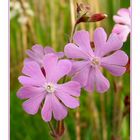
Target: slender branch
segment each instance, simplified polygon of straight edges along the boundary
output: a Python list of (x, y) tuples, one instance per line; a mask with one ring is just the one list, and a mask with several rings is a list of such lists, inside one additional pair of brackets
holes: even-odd
[(71, 33), (70, 40), (71, 43), (73, 40), (73, 36), (76, 30), (77, 24), (75, 23)]

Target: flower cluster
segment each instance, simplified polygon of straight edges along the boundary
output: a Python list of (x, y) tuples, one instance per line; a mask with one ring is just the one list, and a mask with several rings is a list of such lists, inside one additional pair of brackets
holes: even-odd
[(58, 58), (62, 58), (64, 55), (64, 53), (62, 52), (56, 52), (53, 50), (54, 49), (48, 46), (44, 48), (40, 45), (34, 45), (32, 48), (32, 50), (27, 50), (26, 53), (29, 57), (30, 58), (26, 58), (24, 62), (26, 63), (27, 62), (36, 61), (41, 67), (43, 64), (43, 58), (44, 58), (46, 54), (48, 54), (52, 53), (58, 56)]
[(97, 28), (94, 33), (94, 50), (91, 48), (90, 43), (89, 33), (88, 32), (83, 30), (81, 31), (76, 32), (73, 38), (73, 39), (75, 43), (70, 43), (65, 46), (65, 53), (68, 58), (73, 58), (72, 62), (73, 66), (71, 71), (69, 74), (72, 76), (73, 80), (78, 81), (81, 85), (83, 87), (89, 92), (93, 92), (93, 91), (96, 86), (96, 90), (100, 93), (102, 93), (108, 90), (110, 85), (108, 80), (103, 76), (102, 71), (102, 67), (106, 68), (111, 74), (117, 76), (121, 76), (125, 71), (126, 70), (125, 65), (127, 64), (128, 58), (125, 52), (119, 50), (122, 46), (123, 44), (116, 33), (112, 33), (109, 37), (107, 41), (107, 36), (103, 28)]
[[(79, 97), (80, 93), (80, 85), (79, 83), (74, 81), (70, 81), (65, 83), (59, 84), (58, 81), (63, 77), (70, 72), (72, 65), (70, 61), (65, 59), (59, 60), (58, 56), (54, 53), (48, 53), (46, 56), (44, 53), (44, 58), (43, 56), (40, 67), (40, 57), (37, 58), (33, 61), (25, 61), (24, 66), (22, 72), (25, 75), (19, 77), (19, 81), (24, 86), (18, 90), (17, 96), (22, 99), (26, 99), (28, 100), (23, 103), (23, 107), (26, 112), (33, 115), (37, 113), (39, 109), (40, 106), (42, 106), (42, 112), (41, 110), (42, 117), (44, 121), (50, 121), (52, 117), (52, 113), (56, 120), (62, 120), (67, 114), (67, 107), (71, 108), (75, 108), (79, 106), (79, 101), (74, 97)], [(37, 48), (41, 48), (39, 45)], [(28, 60), (33, 58), (32, 57), (28, 59)], [(37, 52), (33, 53), (35, 55), (36, 53)], [(43, 72), (42, 70), (41, 68), (43, 68)]]
[[(23, 109), (28, 113), (33, 115), (37, 113), (41, 107), (41, 113), (43, 120), (47, 122), (51, 120), (53, 116), (57, 120), (61, 120), (66, 117), (68, 112), (68, 108), (74, 109), (80, 105), (79, 100), (76, 98), (80, 96), (80, 89), (83, 88), (91, 94), (95, 90), (99, 93), (107, 92), (110, 86), (108, 79), (104, 75), (104, 69), (108, 70), (113, 76), (121, 76), (125, 73), (126, 69), (126, 65), (128, 61), (128, 57), (126, 53), (121, 50), (123, 43), (126, 39), (129, 31), (130, 31), (130, 21), (128, 11), (127, 9), (122, 9), (118, 11), (118, 16), (114, 16), (114, 19), (117, 23), (109, 37), (108, 38), (105, 30), (101, 27), (95, 29), (93, 36), (93, 43), (91, 43), (88, 31), (82, 30), (76, 32), (73, 36), (73, 41), (65, 45), (64, 52), (56, 52), (50, 47), (43, 47), (39, 45), (34, 45), (31, 50), (27, 50), (28, 59), (27, 57), (24, 62), (24, 66), (22, 71), (23, 75), (19, 77), (19, 81), (23, 86), (18, 90), (17, 95), (20, 99), (27, 99), (23, 104)], [(66, 79), (66, 75), (71, 77), (71, 81), (66, 81), (66, 80), (62, 83), (60, 82), (62, 78)], [(64, 59), (64, 55), (68, 58)]]
[(87, 5), (80, 3), (81, 4), (77, 4), (77, 15), (78, 19), (76, 20), (76, 24), (78, 24), (82, 22), (86, 22), (84, 23), (91, 22), (97, 22), (102, 20), (108, 17), (107, 16), (107, 15), (103, 13), (93, 13), (91, 10), (89, 5)]
[(123, 8), (119, 10), (118, 10), (117, 14), (119, 15), (115, 15), (113, 18), (116, 23), (116, 24), (113, 29), (112, 32), (117, 33), (122, 41), (125, 42), (127, 39), (128, 34), (131, 32), (131, 8), (125, 9), (127, 8)]

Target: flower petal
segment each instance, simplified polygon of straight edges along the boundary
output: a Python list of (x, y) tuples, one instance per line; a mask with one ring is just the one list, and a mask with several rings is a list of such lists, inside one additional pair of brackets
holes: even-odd
[(64, 104), (66, 106), (70, 108), (75, 108), (79, 106), (79, 101), (75, 98), (73, 97), (68, 94), (66, 94), (68, 93), (64, 91), (60, 91), (60, 90), (55, 93), (55, 94)]
[(24, 64), (29, 62), (33, 61), (33, 60), (29, 58), (25, 58), (24, 60)]
[(126, 70), (126, 68), (122, 66), (114, 65), (106, 64), (102, 64), (102, 66), (108, 70), (112, 75), (116, 76), (120, 76), (124, 74)]
[(87, 54), (93, 55), (93, 50), (91, 48), (90, 43), (90, 39), (89, 32), (88, 32), (84, 30), (80, 30), (82, 31), (78, 31), (74, 34), (73, 39), (75, 43), (79, 46), (79, 49), (80, 47), (82, 51), (83, 49), (83, 51), (89, 53)]
[(55, 54), (60, 58), (64, 57), (64, 53), (62, 52), (55, 52), (53, 48), (49, 47), (45, 47), (44, 50), (45, 54), (54, 53)]
[(42, 57), (43, 55), (43, 47), (42, 46), (37, 44), (36, 46), (35, 44), (32, 48), (32, 49), (36, 54), (37, 55)]
[(113, 29), (112, 31), (113, 33), (117, 33), (121, 40), (124, 42), (126, 41), (128, 36), (130, 32), (130, 28), (128, 26), (124, 25), (116, 24)]
[(53, 48), (49, 47), (45, 47), (44, 50), (44, 52), (45, 54), (54, 53), (54, 52)]
[(24, 66), (22, 70), (22, 73), (34, 79), (35, 80), (36, 80), (41, 83), (44, 83), (45, 82), (45, 78), (43, 74), (39, 65), (40, 64), (36, 64), (38, 63), (31, 61), (33, 62), (30, 62), (24, 63)]
[(47, 122), (51, 120), (52, 116), (52, 98), (51, 100), (52, 96), (51, 98), (52, 95), (50, 94), (48, 94), (45, 99), (45, 101), (43, 107), (41, 111), (41, 115), (43, 119), (43, 120)]
[(103, 48), (105, 44), (107, 39), (107, 35), (103, 28), (99, 28), (101, 27), (97, 28), (94, 32), (94, 38), (95, 50), (96, 54), (99, 54), (102, 48), (102, 46)]
[(67, 94), (71, 95), (72, 96), (79, 97), (80, 95), (80, 89), (81, 87), (79, 83), (75, 81), (71, 81), (67, 82), (63, 84), (59, 84), (57, 88), (58, 91), (61, 92), (63, 91), (64, 92)]
[(64, 59), (63, 60), (59, 60), (57, 64), (57, 66), (55, 70), (56, 72), (54, 74), (54, 78), (53, 76), (54, 82), (56, 82), (64, 76), (69, 73), (72, 67), (72, 63), (68, 60)]
[(65, 57), (64, 56), (64, 52), (59, 52), (55, 53), (59, 58)]
[(109, 82), (103, 75), (101, 71), (97, 68), (95, 70), (95, 81), (96, 89), (99, 93), (103, 93), (107, 91), (108, 90), (110, 86)]
[(102, 50), (102, 55), (101, 56), (107, 55), (107, 54), (117, 50), (121, 48), (123, 46), (123, 42), (122, 41), (116, 33), (111, 33), (108, 40), (106, 44)]
[(75, 60), (71, 61), (72, 63), (72, 68), (69, 74), (71, 76), (79, 72), (84, 68), (88, 66), (89, 66), (89, 62), (87, 61), (82, 60), (84, 61), (73, 61)]
[(45, 55), (44, 59), (43, 64), (46, 74), (46, 79), (50, 82), (52, 82), (54, 77), (54, 75), (56, 71), (56, 69), (58, 58), (55, 54), (51, 53), (46, 55)]
[(118, 35), (115, 33), (111, 33), (108, 40), (106, 42), (107, 37), (105, 32), (103, 28), (97, 28), (94, 33), (94, 38), (95, 50), (94, 52), (96, 56), (100, 57), (106, 55), (111, 52), (119, 49), (122, 47), (123, 43), (120, 39)]
[(41, 93), (43, 93), (43, 90), (40, 88), (30, 86), (28, 87), (22, 87), (18, 90), (17, 95), (17, 97), (21, 99), (25, 99), (30, 98), (36, 96)]
[(29, 99), (23, 103), (23, 109), (29, 114), (33, 115), (37, 113), (41, 103), (43, 100), (45, 96), (44, 94), (40, 94), (36, 96)]
[(20, 76), (18, 79), (21, 84), (25, 86), (41, 86), (42, 84), (43, 83), (39, 83), (41, 82), (37, 80), (26, 76)]
[(111, 55), (104, 57), (101, 59), (101, 63), (106, 63), (111, 65), (115, 65), (124, 66), (126, 65), (128, 61), (128, 57), (126, 53), (123, 51), (119, 50), (117, 51)]
[(129, 17), (130, 16), (129, 11), (129, 9), (123, 8), (122, 8), (118, 10), (117, 14), (121, 16)]
[(85, 67), (78, 72), (76, 73), (75, 74), (72, 79), (75, 81), (79, 82), (81, 85), (81, 86), (85, 86), (87, 82), (90, 68), (90, 66), (86, 66), (88, 67)]
[(69, 58), (75, 58), (88, 59), (89, 55), (90, 54), (86, 54), (88, 53), (84, 51), (79, 47), (72, 43), (69, 43), (65, 46), (64, 51), (65, 55)]
[(38, 62), (39, 63), (41, 63), (41, 59), (42, 59), (44, 55), (43, 52), (43, 47), (39, 45), (34, 45), (32, 48), (32, 50), (27, 50), (26, 53), (29, 57), (29, 58)]
[(34, 52), (33, 51), (28, 49), (26, 52), (26, 53), (31, 59), (36, 60), (36, 56)]
[(45, 56), (44, 61), (44, 66), (46, 73), (47, 76), (46, 77), (47, 81), (51, 82), (55, 82), (55, 83), (61, 78), (65, 75), (69, 73), (71, 69), (72, 65), (70, 61), (68, 60), (64, 60), (66, 59), (60, 60), (58, 62), (58, 57), (54, 54), (49, 54)]
[(67, 108), (61, 103), (60, 102), (55, 96), (55, 95), (52, 94), (52, 99), (51, 97), (52, 101), (52, 103), (51, 101), (52, 105), (53, 113), (54, 117), (56, 120), (60, 120), (64, 119), (67, 115)]
[(121, 24), (125, 24), (130, 25), (130, 19), (128, 17), (120, 16), (115, 15), (114, 17), (113, 15), (113, 20), (117, 23)]
[(108, 70), (109, 70), (109, 72), (113, 75), (117, 76), (121, 76), (123, 73), (124, 75), (124, 73), (126, 69), (125, 67), (122, 67), (126, 65), (128, 61), (128, 57), (126, 53), (120, 50), (119, 50), (117, 51), (111, 55), (106, 57), (102, 58), (101, 63), (102, 66)]
[(90, 68), (88, 79), (87, 83), (85, 87), (86, 90), (91, 93), (94, 91), (95, 81), (95, 70), (92, 68)]

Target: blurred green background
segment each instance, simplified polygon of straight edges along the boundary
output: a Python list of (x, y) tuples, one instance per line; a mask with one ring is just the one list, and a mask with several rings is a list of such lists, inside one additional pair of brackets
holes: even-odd
[[(29, 1), (21, 0), (11, 0), (10, 5), (10, 74), (11, 81), (10, 92), (11, 90), (10, 99), (10, 136), (11, 140), (52, 140), (49, 134), (49, 129), (47, 124), (41, 118), (40, 113), (34, 116), (31, 116), (25, 113), (22, 108), (22, 101), (16, 97), (16, 93), (20, 85), (17, 79), (20, 74), (21, 76), (21, 70), (23, 65), (23, 61), (26, 56), (25, 53), (26, 49), (31, 48), (35, 44), (41, 44), (44, 46), (48, 45), (53, 47), (56, 51), (63, 51), (65, 45), (68, 41), (70, 34), (72, 26), (71, 25), (74, 20), (74, 9), (76, 9), (76, 2), (83, 2), (90, 5), (93, 13), (102, 12), (106, 13), (108, 16), (108, 18), (100, 22), (96, 23), (83, 23), (78, 26), (78, 29), (85, 29), (89, 30), (92, 35), (93, 30), (98, 26), (103, 26), (109, 35), (114, 24), (112, 17), (116, 13), (119, 8), (126, 7), (126, 8), (130, 6), (130, 0), (85, 0), (81, 1), (77, 0), (27, 0)], [(108, 77), (111, 84), (111, 88), (107, 93), (103, 94), (99, 94), (95, 92), (94, 94), (87, 94), (83, 89), (82, 91), (80, 99), (81, 104), (80, 109), (74, 110), (70, 110), (68, 116), (65, 120), (65, 133), (62, 140), (130, 140), (130, 116), (129, 112), (130, 80), (130, 73), (128, 72), (120, 78), (115, 78), (109, 74), (105, 70), (105, 75)], [(129, 39), (124, 45), (123, 49), (129, 56), (130, 52), (130, 43)]]

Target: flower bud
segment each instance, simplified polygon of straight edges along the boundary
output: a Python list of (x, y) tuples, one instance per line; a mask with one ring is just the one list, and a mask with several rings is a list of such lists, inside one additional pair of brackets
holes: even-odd
[(96, 13), (98, 14), (94, 14), (89, 18), (89, 22), (95, 22), (100, 21), (108, 17), (106, 16), (108, 15), (101, 13)]
[(76, 24), (78, 24), (82, 22), (97, 22), (102, 20), (106, 18), (108, 16), (106, 14), (100, 13), (96, 13), (98, 14), (94, 14), (91, 16), (87, 16), (86, 14), (82, 15), (78, 20), (77, 18)]
[(78, 24), (82, 22), (88, 22), (89, 19), (90, 18), (85, 15), (81, 16), (78, 20), (77, 18), (76, 24)]

